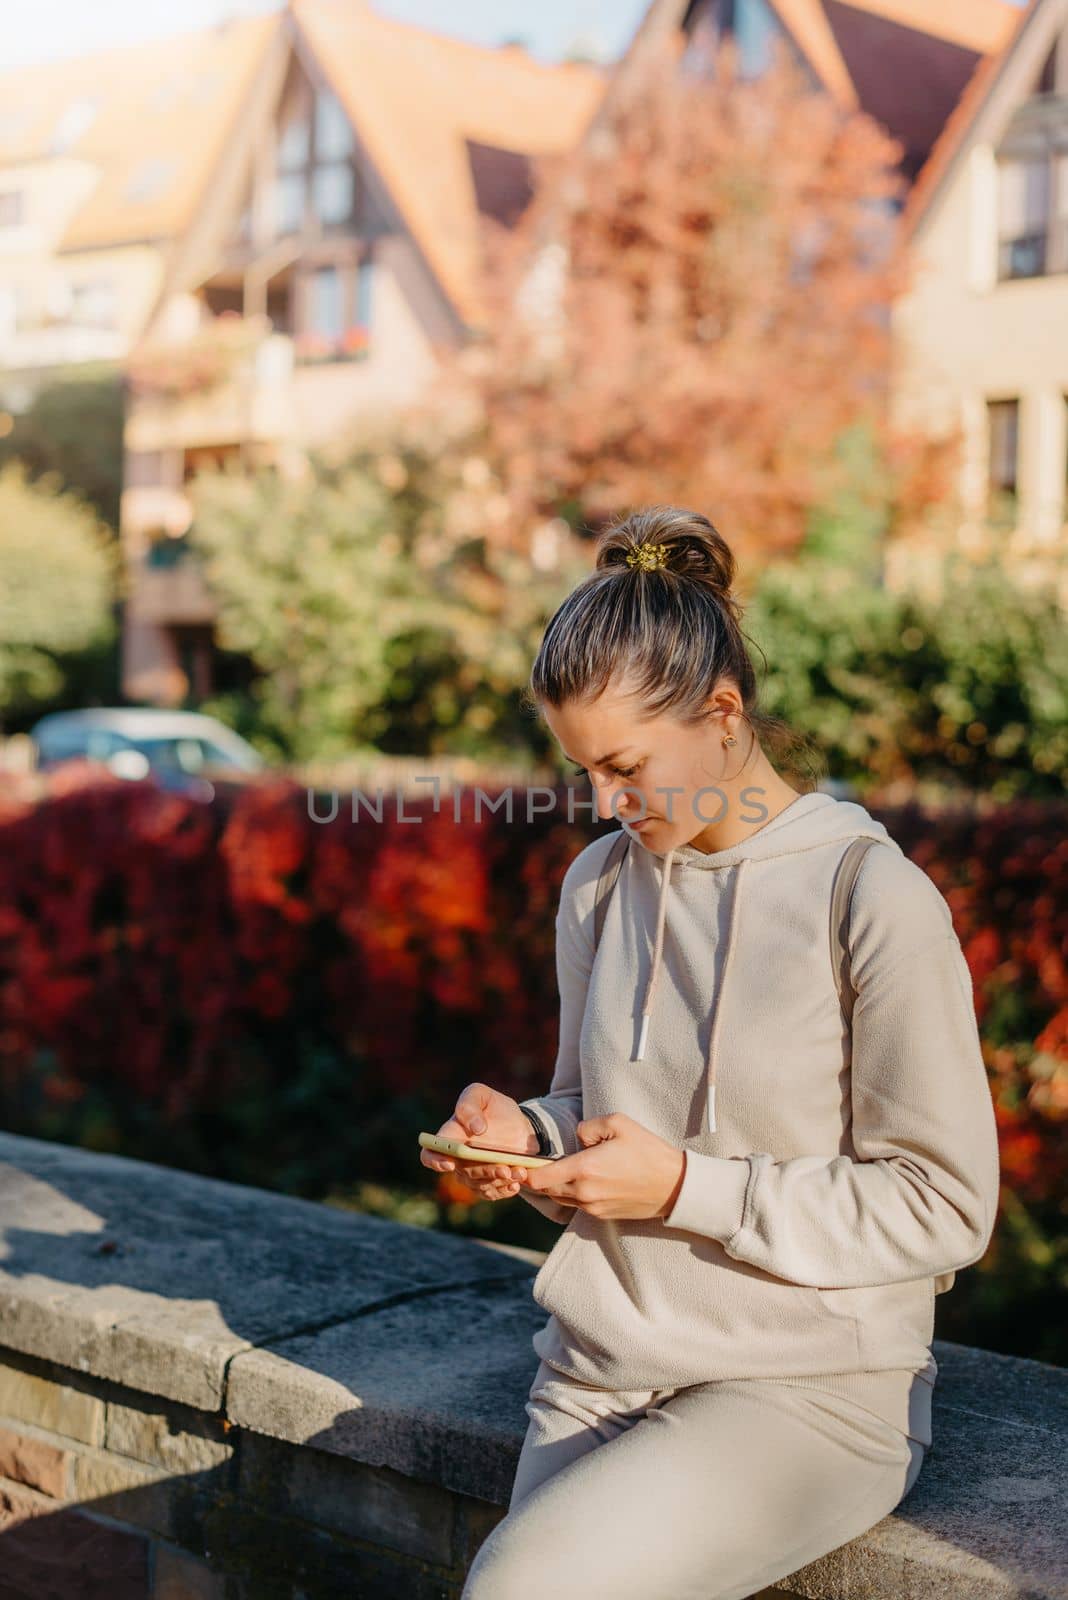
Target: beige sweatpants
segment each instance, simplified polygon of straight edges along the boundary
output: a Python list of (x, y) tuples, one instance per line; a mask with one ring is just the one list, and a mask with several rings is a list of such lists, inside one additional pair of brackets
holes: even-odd
[(924, 1446), (856, 1403), (822, 1391), (757, 1380), (731, 1380), (656, 1391), (608, 1391), (573, 1382), (541, 1361), (525, 1407), (530, 1420), (515, 1475), (508, 1512), (482, 1545), (469, 1570), (460, 1600), (738, 1600), (742, 1600), (862, 1534), (892, 1512), (914, 1485), (926, 1454)]

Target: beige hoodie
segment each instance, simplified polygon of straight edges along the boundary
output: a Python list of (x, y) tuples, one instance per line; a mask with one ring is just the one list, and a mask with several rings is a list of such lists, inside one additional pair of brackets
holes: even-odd
[[(615, 1389), (657, 1389), (727, 1378), (764, 1377), (831, 1390), (867, 1407), (929, 1445), (935, 1279), (979, 1260), (992, 1234), (1000, 1189), (996, 1123), (978, 1036), (970, 976), (943, 895), (861, 805), (812, 792), (800, 796), (742, 842), (710, 854), (685, 845), (659, 855), (633, 831), (593, 960), (593, 908), (597, 882), (614, 829), (585, 846), (564, 875), (555, 925), (561, 1037), (548, 1094), (522, 1102), (540, 1116), (558, 1153), (578, 1151), (578, 1122), (622, 1111), (687, 1153), (683, 1183), (667, 1219), (609, 1220), (521, 1191), (530, 1204), (567, 1227), (533, 1281), (532, 1296), (551, 1316), (532, 1341), (539, 1357), (582, 1382)], [(828, 916), (834, 872), (849, 842), (860, 835), (879, 840), (861, 862), (852, 899), (849, 946), (856, 1000), (851, 1030), (842, 1013), (832, 963)]]

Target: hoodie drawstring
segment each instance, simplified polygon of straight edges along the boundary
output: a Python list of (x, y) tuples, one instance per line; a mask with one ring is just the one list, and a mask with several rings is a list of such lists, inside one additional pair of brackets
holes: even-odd
[(643, 1059), (651, 1013), (652, 1002), (660, 970), (666, 912), (666, 903), (671, 870), (675, 851), (670, 848), (663, 859), (661, 886), (658, 907), (654, 952), (641, 1017), (641, 1028), (636, 1057), (639, 1061)]
[[(735, 940), (744, 869), (748, 864), (748, 858), (743, 858), (738, 864), (730, 913), (723, 966), (710, 1037), (707, 1064), (708, 1131), (716, 1132), (715, 1108), (716, 1056), (723, 1002)], [(643, 1060), (651, 1017), (652, 1005), (660, 972), (668, 890), (674, 855), (673, 849), (666, 853), (663, 862), (653, 957), (642, 1010), (640, 1035), (635, 1060)]]

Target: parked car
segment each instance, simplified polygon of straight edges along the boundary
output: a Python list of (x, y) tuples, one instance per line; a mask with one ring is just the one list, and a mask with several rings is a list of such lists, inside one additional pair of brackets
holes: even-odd
[(116, 776), (133, 781), (150, 778), (166, 789), (210, 800), (216, 791), (213, 779), (229, 783), (249, 782), (268, 769), (263, 757), (242, 737), (213, 717), (194, 712), (148, 707), (120, 707), (58, 712), (43, 716), (30, 730), (37, 769), (46, 770), (72, 758), (99, 762)]

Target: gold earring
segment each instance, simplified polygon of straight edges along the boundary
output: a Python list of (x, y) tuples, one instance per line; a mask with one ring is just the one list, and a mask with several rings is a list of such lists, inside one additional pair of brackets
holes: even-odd
[(730, 735), (725, 736), (722, 742), (724, 746), (732, 746), (736, 744), (737, 740), (735, 736), (728, 734)]

